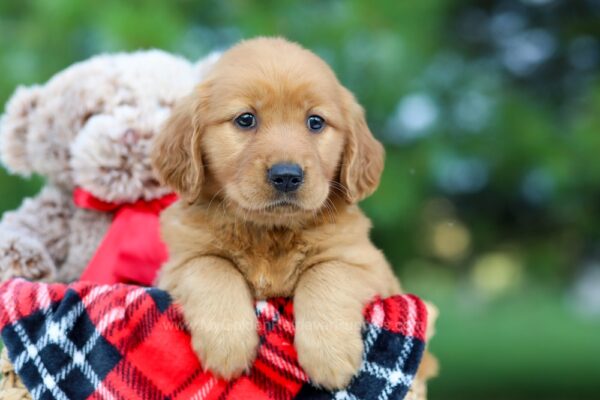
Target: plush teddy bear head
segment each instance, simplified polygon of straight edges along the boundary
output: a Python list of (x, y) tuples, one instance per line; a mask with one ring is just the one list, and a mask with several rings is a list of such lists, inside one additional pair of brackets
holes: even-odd
[(141, 199), (148, 200), (163, 196), (169, 189), (159, 184), (152, 171), (149, 158), (150, 144), (177, 99), (187, 94), (216, 60), (217, 56), (210, 56), (195, 65), (186, 60), (157, 50), (101, 55), (73, 65), (52, 77), (46, 84), (19, 88), (8, 102), (5, 114), (0, 123), (0, 157), (10, 171), (26, 176), (35, 173), (43, 176), (54, 184), (69, 190), (79, 186), (101, 200), (113, 202), (126, 202)]

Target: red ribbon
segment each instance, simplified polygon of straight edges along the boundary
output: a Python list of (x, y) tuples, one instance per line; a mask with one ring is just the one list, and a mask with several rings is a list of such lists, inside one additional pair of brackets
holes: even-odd
[(161, 211), (178, 199), (174, 193), (151, 201), (139, 200), (135, 202), (122, 204), (106, 202), (95, 197), (90, 193), (80, 188), (76, 188), (73, 194), (73, 198), (75, 205), (81, 208), (104, 212), (114, 212), (114, 218), (106, 234), (80, 279), (103, 284), (128, 283), (149, 286), (153, 284), (160, 266), (168, 257), (167, 248), (160, 238), (158, 217)]

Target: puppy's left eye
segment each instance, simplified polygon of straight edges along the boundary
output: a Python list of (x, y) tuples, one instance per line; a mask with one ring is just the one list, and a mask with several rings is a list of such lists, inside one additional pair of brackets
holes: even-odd
[(325, 125), (325, 120), (321, 117), (317, 115), (313, 115), (308, 117), (307, 122), (307, 126), (311, 132), (315, 133), (319, 133), (320, 132), (324, 129)]

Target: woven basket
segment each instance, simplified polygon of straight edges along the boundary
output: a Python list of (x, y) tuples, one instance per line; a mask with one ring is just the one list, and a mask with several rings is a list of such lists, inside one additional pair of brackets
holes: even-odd
[[(0, 370), (2, 374), (0, 382), (0, 400), (30, 400), (32, 398), (19, 377), (17, 375), (9, 359), (6, 348), (3, 348), (0, 354)], [(427, 351), (425, 351), (421, 364), (411, 388), (407, 394), (404, 400), (427, 400), (427, 381), (438, 375), (438, 363), (435, 357)], [(438, 314), (437, 308), (429, 303), (426, 302), (429, 314), (429, 318), (427, 332), (428, 340), (434, 335), (435, 331), (434, 327)]]
[(9, 360), (6, 348), (4, 348), (0, 355), (0, 370), (2, 374), (0, 385), (0, 400), (27, 400), (32, 398), (20, 379), (16, 374), (12, 365)]
[[(13, 367), (8, 358), (6, 348), (4, 348), (0, 355), (0, 368), (2, 373), (2, 377), (0, 383), (0, 400), (30, 400), (32, 398), (20, 379), (16, 374)], [(426, 400), (426, 387), (425, 380), (420, 377), (417, 377), (414, 382), (411, 389), (404, 399), (406, 400)]]

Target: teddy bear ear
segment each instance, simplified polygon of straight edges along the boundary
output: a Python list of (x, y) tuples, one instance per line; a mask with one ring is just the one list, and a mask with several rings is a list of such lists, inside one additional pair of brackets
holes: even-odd
[(220, 58), (222, 54), (221, 52), (216, 52), (216, 51), (209, 54), (205, 57), (197, 61), (194, 65), (195, 75), (199, 81), (203, 81), (215, 65)]
[(32, 113), (37, 109), (41, 86), (36, 86), (24, 87), (22, 86), (17, 88), (12, 96), (7, 103), (4, 114), (0, 118), (0, 159), (5, 167), (11, 172), (25, 176), (27, 176), (32, 173), (31, 164), (27, 154), (27, 137), (30, 133), (30, 122), (32, 117)]

